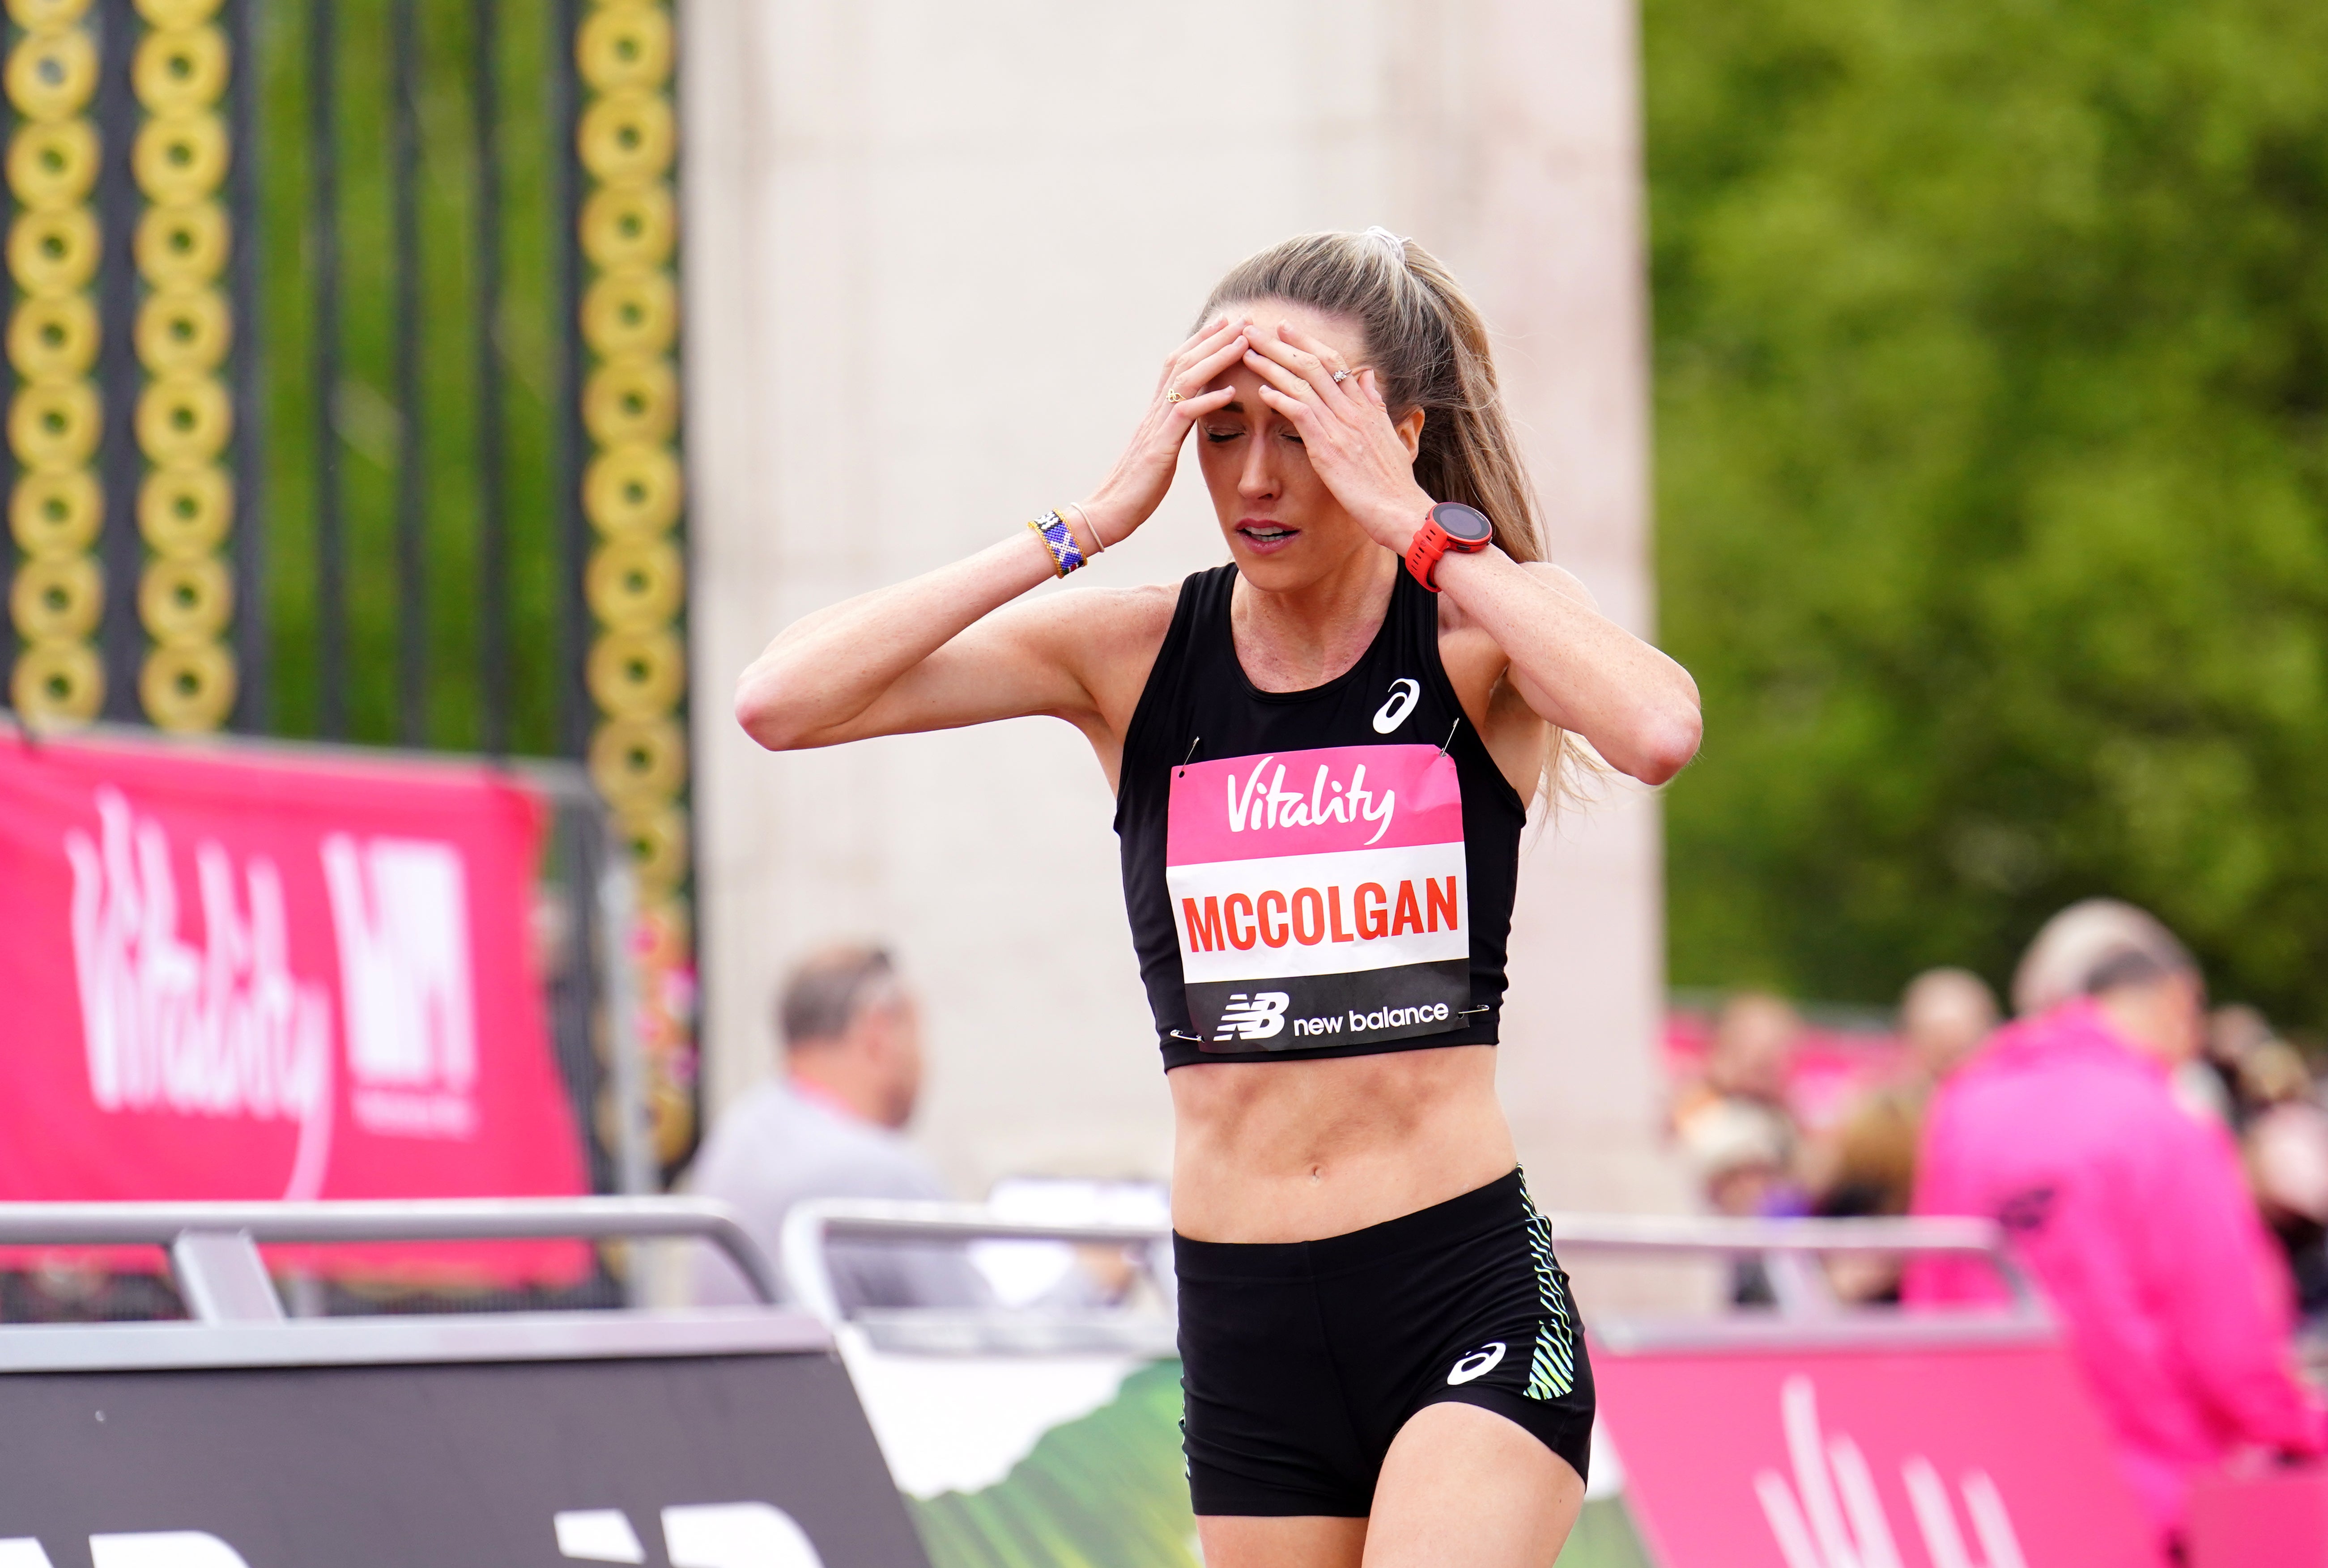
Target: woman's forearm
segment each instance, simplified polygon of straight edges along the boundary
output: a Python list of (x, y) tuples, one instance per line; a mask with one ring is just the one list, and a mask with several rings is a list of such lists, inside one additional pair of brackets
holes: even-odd
[(735, 712), (740, 725), (762, 745), (779, 751), (824, 744), (970, 625), (1055, 575), (1050, 554), (1032, 530), (1023, 530), (969, 557), (895, 586), (870, 592), (809, 615), (780, 633), (738, 679)]
[(1537, 715), (1583, 736), (1611, 766), (1653, 785), (1670, 780), (1695, 755), (1702, 728), (1695, 683), (1677, 662), (1564, 591), (1549, 575), (1521, 566), (1497, 549), (1444, 557), (1437, 568), (1436, 581), (1468, 617), (1490, 634), (1509, 661), (1512, 682)]

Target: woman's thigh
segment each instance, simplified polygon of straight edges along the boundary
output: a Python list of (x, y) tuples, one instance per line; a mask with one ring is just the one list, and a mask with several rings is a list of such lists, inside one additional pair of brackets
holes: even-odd
[(1585, 1486), (1574, 1468), (1516, 1422), (1476, 1405), (1444, 1402), (1427, 1405), (1403, 1424), (1389, 1450), (1375, 1489), (1371, 1520), (1362, 1521), (1363, 1568), (1552, 1568), (1582, 1508)]
[(1368, 1521), (1363, 1517), (1203, 1516), (1197, 1520), (1205, 1568), (1361, 1568), (1367, 1537)]

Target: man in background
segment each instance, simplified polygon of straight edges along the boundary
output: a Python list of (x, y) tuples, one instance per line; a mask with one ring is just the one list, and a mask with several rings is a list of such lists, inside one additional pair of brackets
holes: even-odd
[[(2103, 1413), (2134, 1488), (2165, 1535), (2179, 1533), (2192, 1479), (2246, 1450), (2314, 1456), (2328, 1450), (2328, 1419), (2293, 1370), (2291, 1282), (2244, 1184), (2239, 1153), (2226, 1127), (2179, 1103), (2172, 1076), (2200, 1053), (2205, 1033), (2204, 985), (2189, 951), (2154, 918), (2127, 904), (2092, 899), (2057, 915), (2033, 943), (2014, 982), (2019, 1018), (1937, 1091), (1924, 1128), (1913, 1211), (1920, 1214), (1984, 1216), (1998, 1221), (2061, 1320), (2070, 1349)], [(2001, 1300), (2004, 1290), (1985, 1264), (1962, 1258), (1925, 1258), (1909, 1269), (1904, 1297), (1911, 1304)]]
[[(781, 1267), (780, 1238), (784, 1217), (795, 1203), (812, 1197), (929, 1200), (949, 1197), (937, 1171), (900, 1133), (914, 1112), (923, 1076), (919, 1009), (886, 949), (852, 943), (821, 949), (797, 964), (784, 984), (777, 1011), (784, 1051), (782, 1072), (741, 1097), (716, 1124), (692, 1170), (691, 1190), (732, 1205), (772, 1263)], [(960, 1248), (838, 1244), (827, 1249), (836, 1293), (842, 1307), (982, 1306), (991, 1294)], [(698, 1249), (694, 1294), (699, 1304), (735, 1304), (753, 1300), (747, 1284), (724, 1256), (706, 1245)]]

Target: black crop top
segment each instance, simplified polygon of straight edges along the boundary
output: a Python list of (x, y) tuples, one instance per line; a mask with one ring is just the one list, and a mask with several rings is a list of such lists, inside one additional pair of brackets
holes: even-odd
[(1360, 661), (1338, 678), (1306, 691), (1267, 693), (1251, 684), (1235, 656), (1229, 615), (1234, 566), (1190, 575), (1125, 737), (1116, 820), (1127, 907), (1166, 1069), (1201, 1061), (1304, 1059), (1496, 1042), (1525, 806), (1462, 712), (1439, 658), (1438, 599), (1401, 570), (1383, 624)]

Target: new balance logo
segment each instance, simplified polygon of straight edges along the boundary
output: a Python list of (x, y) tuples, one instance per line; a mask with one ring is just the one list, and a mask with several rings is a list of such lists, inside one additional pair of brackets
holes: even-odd
[(1275, 1036), (1283, 1030), (1290, 993), (1264, 991), (1251, 994), (1233, 992), (1222, 1016), (1214, 1039), (1217, 1041), (1262, 1039)]

